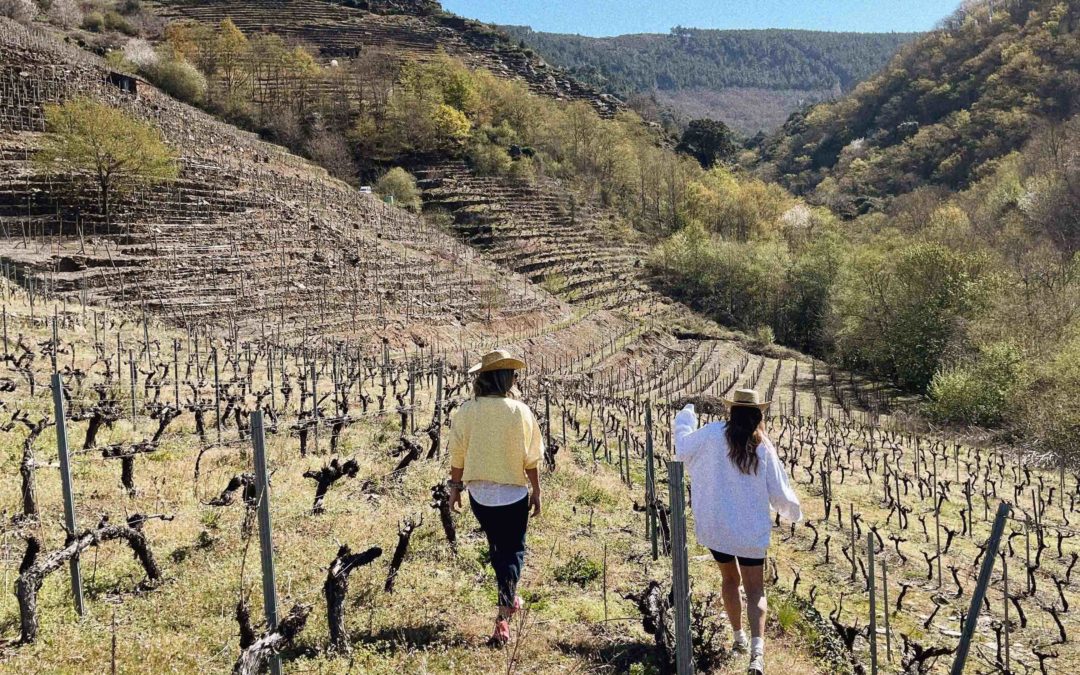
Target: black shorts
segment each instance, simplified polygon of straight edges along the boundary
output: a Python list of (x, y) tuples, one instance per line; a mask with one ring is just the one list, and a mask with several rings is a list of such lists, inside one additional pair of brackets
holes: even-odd
[(740, 567), (758, 567), (764, 565), (764, 558), (750, 558), (739, 556), (734, 556), (709, 549), (717, 563), (725, 564), (737, 560)]

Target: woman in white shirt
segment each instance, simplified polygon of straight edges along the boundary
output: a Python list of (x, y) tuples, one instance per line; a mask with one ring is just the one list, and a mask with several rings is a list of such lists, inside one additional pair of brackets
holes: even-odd
[[(768, 401), (761, 401), (758, 393), (750, 389), (737, 389), (726, 403), (729, 407), (728, 420), (699, 427), (692, 403), (677, 414), (674, 425), (676, 459), (684, 462), (691, 478), (696, 536), (700, 544), (710, 549), (722, 572), (722, 598), (734, 635), (734, 650), (744, 653), (750, 651), (749, 675), (764, 675), (764, 633), (767, 605), (764, 589), (764, 561), (770, 539), (772, 523), (770, 506), (787, 520), (798, 522), (802, 517), (799, 499), (790, 487), (787, 475), (772, 443), (764, 434), (763, 420)], [(742, 626), (742, 604), (740, 585), (745, 589), (751, 636), (749, 646)]]

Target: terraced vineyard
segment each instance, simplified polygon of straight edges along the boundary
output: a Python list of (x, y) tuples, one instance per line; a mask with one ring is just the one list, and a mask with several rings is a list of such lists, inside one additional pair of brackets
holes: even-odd
[(498, 34), (483, 30), (462, 19), (448, 15), (416, 16), (405, 13), (383, 13), (365, 11), (327, 0), (230, 0), (207, 3), (190, 0), (156, 0), (160, 15), (170, 19), (187, 19), (216, 24), (229, 17), (246, 33), (273, 32), (289, 40), (316, 46), (324, 58), (353, 58), (368, 50), (380, 50), (402, 60), (426, 61), (441, 51), (463, 59), (472, 66), (485, 68), (502, 77), (524, 80), (535, 93), (562, 99), (587, 101), (602, 115), (611, 116), (624, 107), (618, 99), (587, 86), (519, 49)]
[[(143, 86), (136, 97), (107, 84), (104, 64), (9, 22), (0, 45), (8, 80), (0, 108), (4, 110), (0, 157), (5, 177), (0, 193), (0, 218), (8, 235), (1, 245), (4, 257), (46, 288), (156, 310), (179, 323), (237, 325), (258, 332), (268, 320), (287, 321), (293, 334), (357, 333), (376, 328), (393, 333), (414, 322), (432, 330), (424, 339), (455, 340), (473, 324), (499, 318), (511, 325), (535, 325), (534, 317), (566, 317), (566, 309), (547, 294), (479, 259), (469, 248), (418, 219), (330, 178), (320, 169)], [(29, 160), (44, 127), (43, 106), (78, 95), (93, 95), (158, 125), (169, 142), (182, 149), (180, 178), (167, 186), (130, 195), (107, 226), (74, 187), (40, 174)]]
[(554, 181), (524, 183), (501, 177), (477, 176), (462, 162), (439, 165), (418, 171), (426, 207), (450, 211), (454, 220), (454, 228), (466, 242), (480, 249), (491, 262), (512, 269), (575, 304), (595, 305), (606, 309), (637, 313), (669, 303), (650, 290), (641, 278), (641, 270), (647, 251), (645, 245), (628, 242), (625, 234), (610, 231), (618, 225), (604, 220), (605, 214), (577, 205), (565, 189)]

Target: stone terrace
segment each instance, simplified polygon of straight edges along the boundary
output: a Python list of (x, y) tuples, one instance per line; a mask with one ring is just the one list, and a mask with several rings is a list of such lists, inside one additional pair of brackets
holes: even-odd
[(510, 268), (575, 304), (597, 305), (606, 309), (641, 315), (656, 312), (671, 304), (670, 300), (649, 289), (642, 277), (642, 267), (647, 250), (644, 245), (630, 241), (625, 235), (611, 233), (618, 224), (609, 220), (611, 214), (574, 201), (565, 188), (554, 180), (538, 179), (534, 184), (504, 177), (475, 175), (463, 162), (443, 162), (417, 171), (426, 207), (444, 209), (453, 215), (455, 228), (466, 241), (482, 250), (490, 260)]
[(624, 107), (618, 99), (594, 90), (534, 57), (529, 57), (492, 33), (477, 30), (466, 20), (450, 16), (417, 16), (405, 14), (377, 14), (321, 0), (158, 0), (157, 13), (168, 19), (190, 19), (213, 24), (230, 17), (244, 33), (273, 32), (292, 42), (306, 44), (320, 50), (326, 58), (340, 58), (359, 49), (376, 48), (395, 53), (401, 58), (423, 61), (431, 58), (441, 49), (475, 67), (485, 67), (501, 77), (524, 80), (535, 93), (559, 99), (588, 101), (602, 116), (610, 117)]
[[(157, 310), (181, 323), (225, 323), (292, 334), (378, 334), (403, 340), (420, 339), (415, 330), (459, 340), (466, 325), (481, 331), (491, 320), (529, 325), (567, 315), (562, 305), (548, 294), (482, 260), (458, 239), (429, 227), (424, 221), (327, 177), (323, 170), (163, 95), (142, 82), (136, 97), (107, 83), (104, 64), (38, 30), (28, 30), (0, 18), (0, 225), (5, 236), (0, 243), (0, 257), (22, 276), (31, 276), (54, 290)], [(44, 127), (43, 105), (83, 95), (111, 103), (155, 124), (181, 153), (181, 176), (175, 182), (127, 196), (115, 209), (112, 225), (101, 223), (91, 197), (77, 192), (73, 180), (40, 176), (29, 160)]]

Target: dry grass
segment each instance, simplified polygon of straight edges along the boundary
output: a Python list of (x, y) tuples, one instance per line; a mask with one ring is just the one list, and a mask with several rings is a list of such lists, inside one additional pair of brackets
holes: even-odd
[[(295, 649), (285, 655), (287, 672), (444, 672), (624, 672), (647, 657), (649, 638), (642, 632), (636, 608), (619, 594), (643, 587), (649, 577), (667, 577), (669, 561), (650, 561), (642, 516), (630, 508), (642, 489), (627, 490), (612, 467), (592, 465), (578, 446), (559, 454), (560, 470), (544, 474), (545, 512), (532, 523), (522, 589), (533, 604), (514, 653), (485, 647), (494, 614), (495, 588), (492, 571), (480, 561), (486, 544), (471, 513), (457, 517), (461, 553), (452, 556), (429, 502), (430, 487), (445, 476), (445, 461), (419, 461), (399, 480), (383, 480), (372, 495), (360, 490), (363, 478), (388, 475), (396, 460), (388, 454), (397, 442), (396, 418), (392, 415), (352, 426), (344, 436), (340, 455), (357, 457), (362, 469), (356, 479), (343, 479), (330, 490), (323, 515), (310, 515), (314, 484), (301, 474), (327, 462), (328, 455), (299, 457), (297, 438), (281, 433), (267, 438), (280, 612), (298, 601), (315, 606)], [(36, 644), (3, 648), (0, 669), (6, 672), (105, 672), (115, 660), (118, 672), (222, 672), (230, 669), (239, 649), (234, 609), (241, 594), (248, 596), (254, 617), (262, 617), (257, 534), (243, 536), (244, 507), (239, 502), (224, 508), (205, 505), (236, 474), (251, 468), (246, 441), (206, 449), (197, 482), (193, 471), (200, 449), (190, 412), (172, 425), (158, 451), (136, 458), (137, 495), (131, 497), (121, 488), (119, 462), (77, 452), (73, 470), (79, 526), (88, 528), (104, 513), (116, 520), (134, 512), (174, 514), (172, 522), (152, 521), (145, 526), (150, 544), (167, 580), (148, 593), (133, 592), (143, 573), (128, 549), (114, 542), (86, 552), (82, 559), (88, 611), (81, 620), (74, 616), (64, 569), (47, 578), (40, 596), (41, 630)], [(381, 545), (383, 557), (353, 573), (345, 612), (354, 652), (349, 656), (326, 657), (327, 628), (321, 584), (340, 542), (358, 550)], [(37, 484), (42, 516), (35, 528), (49, 551), (63, 544), (61, 495), (53, 433), (50, 429), (39, 438)], [(19, 509), (19, 466), (23, 428), (1, 432), (0, 504), (7, 524)], [(604, 595), (600, 579), (581, 587), (555, 582), (553, 570), (575, 552), (601, 562), (607, 549), (608, 621), (604, 621)], [(424, 514), (391, 596), (381, 592), (400, 517)], [(47, 383), (48, 358), (37, 358), (38, 395), (31, 400), (17, 375), (18, 390), (4, 395), (5, 418), (15, 407), (52, 415)], [(6, 300), (11, 340), (23, 332), (28, 343), (47, 343), (51, 330), (43, 320), (28, 321), (29, 308), (19, 299)], [(791, 640), (779, 639), (769, 651), (770, 666), (792, 672), (815, 672), (811, 660)], [(4, 589), (11, 589), (25, 545), (8, 524), (0, 541)], [(63, 344), (74, 343), (76, 367), (91, 367), (93, 330), (77, 326), (60, 329)], [(99, 444), (132, 441), (149, 437), (155, 423), (140, 418), (134, 428), (125, 419), (99, 437)], [(14, 595), (0, 593), (0, 625), (6, 637), (16, 637), (18, 610)], [(719, 576), (713, 565), (694, 565), (695, 583), (703, 590), (718, 588)], [(86, 422), (68, 422), (70, 445), (81, 448)], [(141, 329), (132, 323), (121, 329), (124, 345), (141, 344)], [(150, 337), (165, 344), (177, 333), (156, 326)], [(226, 429), (226, 441), (237, 438), (235, 428)], [(61, 355), (61, 365), (70, 365), (70, 353)], [(431, 411), (426, 397), (420, 409)], [(171, 387), (161, 397), (171, 401)]]

